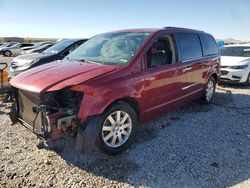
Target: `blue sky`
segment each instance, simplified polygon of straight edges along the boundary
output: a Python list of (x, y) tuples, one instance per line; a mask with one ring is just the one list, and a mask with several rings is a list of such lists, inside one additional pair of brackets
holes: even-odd
[(38, 37), (74, 38), (85, 37), (90, 37), (96, 34), (114, 30), (129, 28), (151, 28), (169, 26), (187, 27), (206, 31), (212, 34), (217, 38), (226, 38), (230, 37), (238, 39), (250, 40), (250, 0), (155, 0), (125, 0), (121, 1), (117, 0), (28, 0), (0, 0), (0, 36)]

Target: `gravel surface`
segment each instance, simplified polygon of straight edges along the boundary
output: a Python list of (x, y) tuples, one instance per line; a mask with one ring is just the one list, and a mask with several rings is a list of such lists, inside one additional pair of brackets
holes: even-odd
[[(0, 104), (0, 187), (106, 187), (171, 187), (178, 188), (183, 187), (187, 188), (200, 187), (250, 187), (250, 87), (242, 86), (232, 86), (224, 85), (217, 89), (215, 97), (215, 104), (204, 105), (198, 100), (176, 111), (167, 114), (141, 127), (138, 132), (136, 140), (129, 150), (118, 156), (107, 156), (97, 151), (89, 155), (78, 153), (75, 149), (75, 139), (71, 137), (66, 137), (45, 148), (41, 146), (38, 138), (25, 128), (18, 124), (12, 125), (7, 114), (9, 110), (8, 104)], [(0, 63), (7, 59), (0, 57)], [(233, 94), (226, 93), (229, 89)], [(230, 108), (236, 106), (242, 109)]]

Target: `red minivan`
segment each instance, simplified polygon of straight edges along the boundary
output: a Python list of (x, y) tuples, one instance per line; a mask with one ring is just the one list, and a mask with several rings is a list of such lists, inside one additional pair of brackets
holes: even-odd
[(60, 138), (64, 132), (78, 130), (77, 139), (77, 146), (79, 150), (89, 151), (95, 144), (103, 151), (110, 154), (116, 154), (121, 152), (129, 146), (135, 135), (137, 126), (160, 115), (201, 97), (208, 103), (212, 100), (219, 77), (220, 59), (219, 52), (215, 40), (210, 34), (200, 31), (182, 28), (167, 27), (160, 29), (139, 29), (116, 31), (98, 35), (90, 39), (75, 50), (62, 61), (57, 61), (31, 69), (17, 76), (10, 81), (13, 89), (13, 105), (10, 117), (13, 122), (20, 122), (41, 137), (52, 140)]

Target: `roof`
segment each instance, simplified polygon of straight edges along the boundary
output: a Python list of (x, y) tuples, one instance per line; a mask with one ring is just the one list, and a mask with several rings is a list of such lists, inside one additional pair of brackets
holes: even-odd
[(128, 29), (113, 31), (116, 32), (156, 32), (169, 30), (174, 31), (188, 31), (200, 33), (204, 33), (204, 31), (201, 31), (193, 29), (186, 28), (176, 27), (164, 27), (162, 28), (142, 28), (132, 29)]

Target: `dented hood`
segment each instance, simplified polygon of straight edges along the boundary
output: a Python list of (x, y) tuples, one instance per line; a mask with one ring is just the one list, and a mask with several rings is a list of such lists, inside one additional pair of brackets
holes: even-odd
[(43, 65), (29, 70), (22, 73), (11, 79), (10, 84), (15, 87), (20, 89), (37, 93), (42, 93), (42, 92), (59, 90), (68, 86), (76, 85), (84, 82), (88, 80), (112, 71), (116, 69), (116, 66), (108, 65), (104, 65), (84, 62), (70, 61), (66, 61), (62, 63), (62, 61), (55, 61), (55, 62)]

